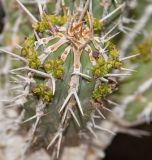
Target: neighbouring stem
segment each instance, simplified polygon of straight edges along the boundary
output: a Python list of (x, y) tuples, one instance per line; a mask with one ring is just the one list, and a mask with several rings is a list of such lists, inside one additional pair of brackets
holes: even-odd
[(121, 54), (120, 55), (121, 57), (125, 57), (128, 47), (132, 44), (139, 32), (141, 32), (141, 31), (144, 27), (146, 24), (150, 19), (152, 15), (152, 5), (148, 5), (145, 9), (143, 16), (139, 19), (137, 24), (134, 26), (132, 30), (128, 35), (123, 41), (121, 45), (120, 52)]

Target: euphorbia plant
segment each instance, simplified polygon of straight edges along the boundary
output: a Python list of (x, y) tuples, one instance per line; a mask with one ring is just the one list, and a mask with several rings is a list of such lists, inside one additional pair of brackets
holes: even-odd
[[(100, 117), (105, 118), (102, 113), (102, 109), (107, 109), (104, 105), (107, 101), (107, 96), (112, 93), (117, 87), (117, 83), (112, 77), (117, 77), (131, 75), (127, 73), (113, 73), (114, 70), (119, 71), (133, 71), (123, 67), (123, 61), (138, 55), (129, 56), (131, 57), (120, 58), (118, 48), (110, 41), (115, 35), (110, 35), (116, 27), (116, 25), (104, 34), (104, 29), (107, 19), (124, 7), (124, 4), (121, 4), (109, 14), (100, 19), (94, 18), (92, 10), (92, 0), (87, 0), (85, 4), (81, 2), (72, 11), (62, 1), (62, 8), (61, 15), (49, 15), (43, 8), (39, 0), (37, 1), (40, 13), (40, 18), (38, 21), (19, 0), (16, 0), (21, 7), (29, 16), (33, 22), (33, 33), (25, 39), (24, 43), (20, 47), (20, 54), (17, 54), (1, 49), (1, 51), (5, 52), (23, 62), (23, 66), (11, 69), (10, 73), (21, 86), (21, 94), (18, 95), (9, 102), (11, 106), (22, 105), (27, 119), (23, 121), (24, 123), (35, 119), (35, 122), (32, 128), (30, 143), (32, 142), (36, 131), (47, 136), (45, 138), (51, 138), (51, 142), (48, 143), (47, 150), (54, 145), (56, 146), (57, 156), (58, 157), (63, 137), (67, 137), (68, 133), (74, 135), (84, 128), (88, 130), (95, 136), (93, 128), (106, 131), (114, 135), (114, 133), (95, 124), (95, 119)], [(39, 129), (38, 125), (44, 121), (47, 123), (47, 129)], [(32, 100), (36, 104), (30, 108), (29, 103)], [(29, 114), (29, 110), (34, 115)], [(77, 125), (77, 126), (73, 123), (73, 119)], [(33, 107), (35, 111), (33, 112)]]

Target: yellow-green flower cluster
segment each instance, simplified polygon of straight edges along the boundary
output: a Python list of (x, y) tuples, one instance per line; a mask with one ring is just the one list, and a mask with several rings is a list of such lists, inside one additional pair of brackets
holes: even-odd
[(109, 53), (108, 62), (110, 66), (111, 64), (111, 68), (118, 69), (122, 66), (122, 64), (119, 59), (119, 55), (117, 49), (113, 48), (115, 49), (112, 49)]
[(96, 78), (101, 77), (102, 77), (108, 73), (110, 68), (111, 68), (111, 65), (108, 64), (102, 56), (99, 56), (97, 60), (96, 61), (96, 65), (93, 66), (92, 71), (93, 74)]
[(46, 30), (48, 30), (50, 26), (49, 25), (49, 21), (53, 26), (56, 25), (60, 26), (66, 23), (67, 21), (67, 16), (61, 16), (49, 15), (45, 15), (45, 13), (42, 17), (42, 20), (34, 24), (34, 26), (33, 26), (35, 30), (36, 30), (42, 33), (43, 32)]
[(44, 65), (44, 69), (47, 73), (51, 73), (55, 78), (60, 79), (63, 77), (64, 71), (63, 62), (64, 64), (63, 60), (59, 59), (55, 59), (57, 60), (48, 60)]
[(143, 42), (138, 45), (137, 46), (134, 52), (135, 54), (140, 53), (140, 57), (136, 58), (135, 58), (131, 61), (136, 62), (136, 61), (140, 62), (138, 61), (147, 62), (152, 59), (151, 55), (152, 51), (152, 37), (147, 37), (149, 38), (146, 38)]
[(94, 24), (93, 22), (94, 31), (101, 31), (101, 30), (103, 26), (104, 25), (100, 22), (101, 21), (95, 18), (94, 19)]
[(45, 102), (51, 102), (53, 97), (53, 94), (51, 89), (43, 83), (41, 83), (35, 87), (33, 87), (32, 91), (34, 95), (38, 97), (40, 99)]
[(99, 56), (96, 60), (96, 65), (93, 66), (92, 71), (94, 76), (98, 78), (98, 77), (102, 77), (106, 75), (110, 70), (111, 69), (118, 69), (120, 68), (122, 64), (119, 59), (119, 54), (118, 50), (117, 50), (115, 45), (113, 43), (109, 42), (107, 50), (109, 54), (108, 57), (108, 59), (106, 60), (101, 56)]
[(23, 47), (21, 51), (21, 56), (25, 57), (28, 61), (29, 65), (30, 68), (37, 69), (40, 67), (41, 63), (38, 57), (38, 53), (37, 52), (34, 48), (34, 43), (35, 41), (33, 37), (31, 36), (29, 36), (24, 42)]
[(49, 15), (49, 18), (50, 20), (53, 25), (57, 25), (61, 26), (67, 22), (67, 16), (61, 16)]
[(108, 94), (112, 92), (112, 90), (110, 86), (106, 83), (102, 83), (96, 87), (93, 92), (93, 99), (97, 101), (99, 101), (103, 98)]
[(108, 47), (108, 53), (109, 51), (108, 62), (110, 66), (111, 64), (111, 68), (118, 69), (120, 68), (122, 64), (119, 59), (119, 53), (116, 47), (113, 43), (109, 41), (108, 43), (107, 41), (108, 45), (107, 43)]
[(38, 22), (33, 25), (33, 28), (39, 32), (41, 32), (41, 33), (45, 31), (47, 29), (49, 29), (49, 25), (46, 15), (43, 15), (42, 18), (42, 20)]
[[(101, 21), (96, 18), (94, 18), (93, 21), (93, 27), (95, 32), (100, 31), (101, 31), (101, 30), (103, 26), (104, 25), (100, 22)], [(87, 16), (84, 18), (87, 25), (89, 25), (89, 21)]]

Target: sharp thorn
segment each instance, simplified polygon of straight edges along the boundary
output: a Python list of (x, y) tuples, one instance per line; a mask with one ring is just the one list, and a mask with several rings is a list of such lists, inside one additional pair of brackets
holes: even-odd
[(87, 0), (87, 1), (81, 14), (79, 18), (78, 22), (81, 22), (83, 18), (84, 17), (89, 5), (90, 0)]
[(52, 88), (53, 96), (55, 94), (55, 90), (56, 86), (54, 77), (52, 75), (51, 81), (52, 79)]
[(32, 14), (20, 1), (21, 0), (16, 0), (16, 1), (21, 7), (29, 16), (34, 22), (38, 22), (38, 21)]
[(72, 110), (73, 109), (69, 109), (69, 110), (73, 117), (79, 127), (80, 127), (80, 124), (77, 118)]
[(0, 49), (0, 51), (8, 54), (26, 63), (28, 63), (28, 61), (24, 58), (18, 55), (6, 50), (2, 49)]
[(98, 126), (99, 125), (94, 125), (94, 128), (97, 129), (102, 130), (100, 131), (105, 131), (113, 135), (116, 135), (116, 133), (114, 133), (114, 132), (102, 127)]
[(102, 113), (97, 107), (96, 110), (103, 119), (106, 119), (104, 115)]
[(87, 79), (91, 79), (91, 77), (85, 74), (78, 72), (73, 72), (72, 75), (78, 75), (82, 77)]
[(49, 144), (47, 148), (47, 150), (52, 146), (59, 136), (61, 134), (57, 132), (53, 139), (52, 140)]
[(119, 106), (121, 106), (117, 103), (107, 99), (106, 101), (110, 104), (111, 104), (118, 107)]
[(39, 10), (40, 16), (44, 15), (43, 14), (43, 11), (42, 6), (40, 2), (40, 0), (36, 0), (37, 2), (37, 3)]
[(61, 124), (63, 124), (66, 118), (67, 112), (68, 112), (68, 108), (66, 108), (66, 110), (64, 112), (62, 119)]
[(102, 77), (98, 79), (102, 80), (101, 81), (108, 83), (109, 81), (105, 78)]
[(88, 125), (87, 128), (93, 136), (97, 139), (97, 135), (96, 134), (93, 130), (91, 126), (92, 125), (90, 121), (87, 125)]
[(120, 58), (120, 61), (124, 61), (135, 57), (140, 56), (140, 54), (134, 54), (136, 55), (127, 56), (129, 57)]
[(124, 7), (125, 3), (122, 4), (114, 10), (100, 20), (100, 22), (104, 22), (106, 20), (114, 14)]
[(38, 116), (36, 115), (35, 115), (31, 117), (20, 123), (23, 124), (32, 120), (36, 118)]
[(84, 115), (80, 101), (78, 96), (75, 90), (74, 94), (76, 101), (78, 105), (78, 107), (80, 111), (82, 116), (84, 116)]
[(60, 107), (59, 113), (62, 112), (62, 111), (65, 107), (71, 97), (73, 93), (74, 92), (70, 92), (66, 98), (61, 108)]
[(106, 107), (102, 106), (102, 108), (112, 113), (114, 112)]
[(125, 68), (121, 67), (120, 69), (124, 71), (136, 72), (136, 70)]
[(41, 118), (42, 117), (37, 117), (36, 121), (33, 127), (32, 135), (34, 135), (38, 125)]
[(105, 77), (116, 77), (127, 76), (131, 76), (131, 74), (127, 73), (123, 73), (125, 74), (106, 74)]
[(57, 146), (57, 159), (59, 156), (60, 150), (62, 138), (62, 133), (60, 133)]

